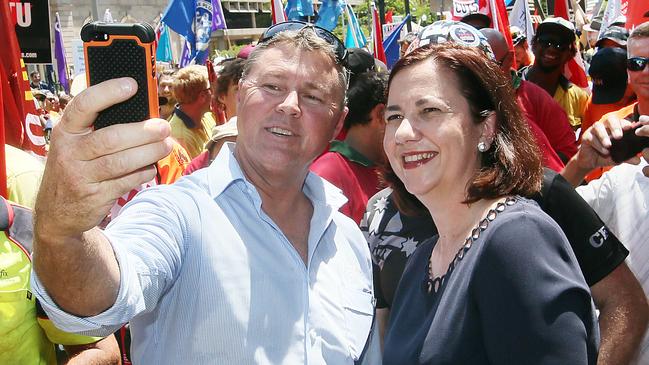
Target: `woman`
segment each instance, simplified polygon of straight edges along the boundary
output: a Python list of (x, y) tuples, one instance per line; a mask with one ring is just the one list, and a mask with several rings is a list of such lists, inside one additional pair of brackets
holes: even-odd
[[(401, 59), (394, 67), (389, 80), (384, 147), (391, 166), (384, 176), (395, 190), (395, 198), (401, 209), (427, 209), (438, 227), (438, 235), (421, 244), (410, 258), (396, 292), (384, 346), (384, 364), (596, 364), (599, 332), (589, 291), (566, 239), (557, 225), (527, 198), (539, 190), (542, 176), (540, 154), (518, 108), (510, 84), (495, 62), (490, 62), (481, 49), (446, 43), (421, 47)], [(460, 30), (455, 33), (463, 37), (475, 36)]]

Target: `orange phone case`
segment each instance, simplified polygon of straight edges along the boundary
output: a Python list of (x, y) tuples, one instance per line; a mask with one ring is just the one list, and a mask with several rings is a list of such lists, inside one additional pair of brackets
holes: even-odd
[(159, 110), (157, 88), (157, 79), (155, 63), (155, 34), (152, 27), (147, 23), (125, 24), (94, 22), (85, 25), (82, 29), (81, 36), (84, 43), (84, 53), (86, 65), (86, 74), (88, 85), (94, 85), (110, 79), (125, 77), (130, 77), (136, 80), (138, 87), (137, 93), (131, 98), (123, 102), (112, 106), (99, 113), (94, 125), (96, 130), (111, 125), (116, 124), (142, 121), (147, 119), (159, 117)]

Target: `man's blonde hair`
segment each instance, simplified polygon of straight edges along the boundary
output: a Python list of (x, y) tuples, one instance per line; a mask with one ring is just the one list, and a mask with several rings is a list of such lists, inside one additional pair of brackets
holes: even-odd
[(190, 65), (179, 70), (174, 77), (172, 88), (172, 91), (179, 104), (190, 103), (197, 99), (201, 92), (209, 88), (208, 72), (206, 66), (196, 65)]

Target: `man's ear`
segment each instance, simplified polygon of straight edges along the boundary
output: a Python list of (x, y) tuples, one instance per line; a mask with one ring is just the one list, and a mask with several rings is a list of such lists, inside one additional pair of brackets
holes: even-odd
[(341, 112), (339, 117), (337, 121), (334, 129), (333, 134), (330, 139), (331, 140), (335, 139), (340, 133), (344, 125), (345, 120), (349, 110), (347, 106), (345, 106)]
[(370, 115), (373, 124), (374, 123), (384, 123), (385, 104), (381, 103), (379, 103), (371, 110)]

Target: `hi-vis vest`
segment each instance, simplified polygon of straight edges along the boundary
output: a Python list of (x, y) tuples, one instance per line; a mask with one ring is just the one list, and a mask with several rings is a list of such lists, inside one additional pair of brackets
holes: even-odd
[(47, 364), (57, 364), (54, 343), (70, 345), (83, 344), (97, 342), (97, 338), (88, 337), (65, 333), (55, 328), (38, 305), (35, 297), (30, 290), (31, 257), (33, 236), (32, 215), (31, 209), (10, 203), (0, 196), (0, 364), (34, 365)]

